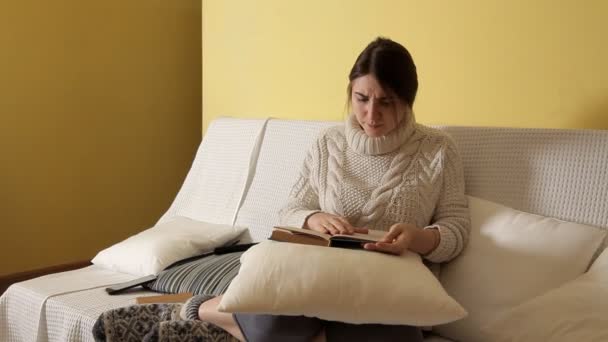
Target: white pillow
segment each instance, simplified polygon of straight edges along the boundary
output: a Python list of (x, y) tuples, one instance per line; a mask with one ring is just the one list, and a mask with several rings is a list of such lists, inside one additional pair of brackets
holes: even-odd
[(141, 232), (103, 250), (96, 255), (91, 263), (113, 270), (138, 276), (145, 276), (151, 274), (157, 274), (165, 268), (174, 262), (206, 252), (236, 239), (246, 228), (227, 225), (207, 223), (184, 217), (177, 216), (167, 221)]
[(265, 241), (249, 249), (241, 258), (241, 267), (237, 276), (232, 282), (220, 302), (219, 310), (226, 312), (244, 312), (289, 315), (301, 315), (317, 317), (328, 320), (355, 323), (402, 324), (421, 326), (449, 322), (466, 317), (466, 311), (444, 291), (440, 283), (422, 262), (419, 255), (407, 252), (402, 257), (367, 251), (305, 245), (282, 242)]
[(607, 232), (595, 227), (562, 221), (519, 211), (488, 201), (468, 196), (471, 218), (471, 229), (469, 243), (460, 256), (442, 267), (440, 279), (447, 292), (451, 295), (469, 311), (469, 316), (463, 320), (435, 328), (442, 336), (467, 342), (484, 341), (479, 328), (494, 320), (500, 313), (577, 277), (585, 271)]
[(500, 342), (515, 341), (535, 341), (568, 342), (572, 341), (589, 342), (608, 341), (608, 248), (600, 256), (594, 263), (588, 272), (576, 279), (571, 281), (560, 287), (524, 303), (507, 312), (498, 319), (482, 329), (486, 334), (486, 341)]

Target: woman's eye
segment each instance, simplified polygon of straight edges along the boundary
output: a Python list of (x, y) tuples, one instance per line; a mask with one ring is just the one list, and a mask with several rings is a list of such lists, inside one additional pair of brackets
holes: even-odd
[(368, 99), (366, 98), (357, 98), (357, 101), (363, 103), (368, 101)]

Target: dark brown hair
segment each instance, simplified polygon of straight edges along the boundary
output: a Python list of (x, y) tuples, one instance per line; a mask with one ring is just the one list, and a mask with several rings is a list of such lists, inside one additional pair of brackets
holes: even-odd
[(356, 60), (349, 74), (348, 99), (350, 104), (352, 93), (352, 81), (359, 77), (371, 74), (376, 78), (385, 91), (391, 91), (412, 108), (418, 87), (418, 83), (416, 67), (410, 54), (404, 46), (387, 38), (378, 37), (368, 45), (360, 54)]

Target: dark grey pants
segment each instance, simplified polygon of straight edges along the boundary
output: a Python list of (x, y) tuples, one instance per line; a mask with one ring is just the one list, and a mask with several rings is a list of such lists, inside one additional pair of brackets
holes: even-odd
[(243, 334), (248, 342), (266, 342), (270, 341), (299, 342), (308, 342), (318, 335), (321, 329), (325, 329), (326, 338), (328, 342), (342, 341), (391, 342), (389, 341), (422, 342), (423, 338), (421, 330), (417, 327), (400, 325), (362, 324), (351, 324), (339, 322), (325, 321), (320, 319), (301, 316), (280, 316), (237, 313), (233, 315)]

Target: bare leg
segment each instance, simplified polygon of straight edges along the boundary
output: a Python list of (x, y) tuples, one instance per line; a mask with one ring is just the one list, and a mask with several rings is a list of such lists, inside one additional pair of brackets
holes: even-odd
[(234, 319), (231, 313), (219, 312), (217, 308), (221, 300), (222, 296), (219, 296), (212, 299), (205, 301), (199, 308), (199, 318), (202, 320), (216, 325), (223, 329), (239, 340), (242, 341), (246, 341), (238, 325)]

